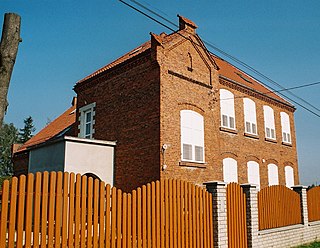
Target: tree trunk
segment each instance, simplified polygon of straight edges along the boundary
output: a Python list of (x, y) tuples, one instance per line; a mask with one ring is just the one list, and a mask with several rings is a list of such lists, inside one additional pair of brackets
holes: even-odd
[(13, 70), (14, 65), (18, 49), (19, 42), (21, 41), (20, 36), (20, 27), (21, 19), (19, 15), (12, 13), (6, 13), (4, 16), (4, 21), (3, 25), (1, 41), (0, 46), (0, 127), (2, 127), (3, 118), (8, 104), (7, 101), (7, 95), (9, 87), (11, 75)]

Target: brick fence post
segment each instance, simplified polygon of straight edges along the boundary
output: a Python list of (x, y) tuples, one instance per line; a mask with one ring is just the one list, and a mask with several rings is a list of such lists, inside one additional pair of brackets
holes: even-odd
[(228, 246), (227, 222), (227, 217), (226, 194), (226, 183), (222, 182), (206, 182), (208, 183), (204, 183), (208, 192), (212, 194), (213, 216), (214, 241), (214, 247), (227, 248)]
[(259, 247), (258, 236), (259, 231), (258, 214), (258, 191), (256, 185), (248, 184), (242, 184), (241, 186), (246, 196), (246, 209), (247, 231), (247, 239), (248, 248), (255, 248)]
[(292, 189), (300, 195), (300, 203), (301, 209), (302, 223), (304, 226), (308, 226), (308, 214), (307, 197), (307, 187), (305, 186), (299, 185), (297, 185), (292, 187)]

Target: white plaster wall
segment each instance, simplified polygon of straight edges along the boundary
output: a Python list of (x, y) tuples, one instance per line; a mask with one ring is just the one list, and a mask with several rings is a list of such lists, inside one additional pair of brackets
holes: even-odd
[(83, 174), (88, 173), (92, 173), (96, 175), (103, 181), (113, 186), (114, 168), (114, 147), (105, 145), (95, 144), (90, 144), (70, 141), (66, 141), (65, 160), (65, 171), (69, 172), (73, 172)]

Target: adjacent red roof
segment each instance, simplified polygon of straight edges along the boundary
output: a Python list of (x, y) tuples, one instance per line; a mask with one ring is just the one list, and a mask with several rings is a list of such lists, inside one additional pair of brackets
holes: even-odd
[(252, 77), (246, 73), (219, 57), (213, 54), (212, 55), (212, 56), (219, 68), (219, 72), (220, 76), (221, 76), (236, 82), (245, 86), (261, 93), (266, 94), (266, 95), (282, 102), (288, 103), (282, 98), (263, 85), (263, 84)]
[(75, 123), (76, 117), (76, 104), (72, 104), (74, 105), (72, 106), (57, 118), (53, 121), (51, 122), (34, 136), (30, 139), (18, 149), (18, 153), (20, 151), (26, 150), (28, 147), (36, 145), (44, 142), (56, 136), (70, 127)]

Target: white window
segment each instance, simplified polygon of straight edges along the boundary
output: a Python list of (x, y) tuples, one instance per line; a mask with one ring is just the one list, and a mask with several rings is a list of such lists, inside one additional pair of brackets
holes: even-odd
[(80, 125), (79, 127), (80, 131), (78, 136), (82, 138), (86, 138), (91, 139), (93, 138), (94, 129), (93, 127), (95, 123), (95, 118), (94, 120), (95, 114), (95, 103), (91, 103), (91, 104), (85, 106), (79, 109), (80, 115), (79, 114)]
[(228, 183), (233, 182), (238, 182), (237, 164), (237, 161), (231, 158), (227, 158), (223, 159), (223, 178), (224, 182)]
[(257, 162), (253, 161), (249, 161), (247, 164), (248, 179), (248, 183), (257, 185), (257, 188), (259, 191), (260, 187), (260, 181), (259, 164)]
[(285, 112), (281, 112), (280, 115), (281, 119), (282, 135), (282, 141), (286, 143), (291, 143), (291, 139), (290, 124), (289, 115), (286, 113)]
[(244, 106), (244, 110), (245, 128), (245, 132), (251, 134), (257, 135), (257, 131), (256, 114), (256, 106), (254, 101), (248, 98), (244, 98), (243, 100)]
[(204, 162), (204, 121), (203, 116), (196, 112), (189, 110), (183, 110), (180, 112), (181, 120), (181, 157), (183, 161), (200, 162)]
[(286, 185), (289, 189), (290, 188), (293, 186), (294, 186), (294, 171), (292, 167), (290, 166), (285, 166), (285, 173)]
[(264, 118), (265, 132), (265, 136), (266, 138), (275, 140), (276, 138), (275, 127), (274, 112), (272, 108), (268, 106), (263, 106), (264, 114)]
[(279, 185), (278, 168), (278, 166), (274, 164), (268, 164), (268, 176), (269, 186), (275, 185)]
[(234, 94), (229, 91), (224, 89), (220, 89), (220, 98), (221, 118), (221, 126), (227, 128), (231, 129), (235, 129), (235, 119), (234, 100)]

